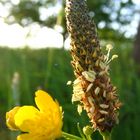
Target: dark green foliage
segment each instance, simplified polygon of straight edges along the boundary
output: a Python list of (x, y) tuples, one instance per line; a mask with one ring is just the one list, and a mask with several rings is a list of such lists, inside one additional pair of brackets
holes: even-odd
[[(19, 72), (20, 76), (21, 105), (27, 105), (34, 104), (34, 93), (36, 89), (40, 87), (45, 90), (58, 100), (63, 107), (64, 113), (64, 125), (63, 130), (70, 133), (74, 134), (78, 134), (77, 129), (77, 122), (80, 122), (80, 126), (82, 127), (90, 122), (89, 121), (84, 111), (81, 118), (76, 111), (76, 106), (71, 104), (71, 100), (72, 88), (66, 85), (67, 81), (74, 79), (72, 68), (70, 62), (71, 58), (69, 52), (62, 49), (50, 49), (32, 50), (27, 48), (23, 49), (18, 49), (14, 50), (5, 48), (0, 48), (0, 110), (0, 131), (5, 128), (4, 122), (5, 112), (15, 106), (10, 103), (11, 97), (11, 83), (13, 74), (15, 71)], [(131, 58), (131, 50), (130, 43), (123, 43), (121, 46), (119, 42), (115, 42), (116, 45), (113, 53), (117, 53), (119, 56), (119, 58), (113, 61), (111, 65), (111, 75), (113, 83), (118, 87), (118, 91), (120, 95), (121, 100), (124, 104), (121, 110), (120, 115), (120, 123), (113, 129), (112, 136), (113, 140), (137, 140), (140, 136), (139, 129), (140, 131), (140, 108), (139, 110), (140, 102), (140, 78), (137, 72), (137, 68)], [(96, 131), (96, 134), (92, 136), (96, 140), (101, 140), (101, 138)]]

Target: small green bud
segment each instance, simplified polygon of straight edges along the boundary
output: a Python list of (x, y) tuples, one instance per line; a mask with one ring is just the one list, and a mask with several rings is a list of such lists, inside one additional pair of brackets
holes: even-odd
[(88, 125), (83, 128), (83, 132), (86, 136), (89, 135), (90, 136), (94, 131), (94, 129), (90, 126)]

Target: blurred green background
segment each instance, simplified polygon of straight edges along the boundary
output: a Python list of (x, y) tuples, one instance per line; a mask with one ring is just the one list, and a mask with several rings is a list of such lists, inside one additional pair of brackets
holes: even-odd
[[(74, 80), (73, 70), (70, 63), (71, 59), (70, 52), (63, 47), (61, 48), (53, 48), (53, 46), (46, 46), (46, 48), (38, 49), (31, 49), (28, 45), (21, 49), (22, 48), (13, 49), (8, 46), (1, 46), (0, 49), (0, 136), (2, 140), (15, 140), (14, 134), (9, 132), (5, 125), (5, 113), (17, 104), (25, 105), (34, 105), (34, 92), (38, 89), (43, 89), (52, 95), (52, 97), (56, 98), (62, 106), (64, 111), (64, 123), (63, 130), (70, 133), (79, 135), (76, 128), (77, 123), (79, 122), (81, 127), (85, 126), (89, 121), (85, 113), (82, 113), (82, 117), (77, 114), (76, 106), (71, 103), (72, 87), (67, 86), (66, 84), (68, 80)], [(100, 0), (96, 1), (92, 0), (87, 0), (90, 11), (90, 14), (94, 19), (97, 25), (99, 37), (101, 42), (101, 46), (104, 46), (109, 43), (113, 44), (114, 48), (112, 53), (118, 54), (119, 57), (111, 63), (111, 77), (113, 84), (117, 86), (120, 98), (123, 103), (120, 113), (120, 120), (119, 125), (116, 125), (112, 133), (112, 140), (137, 140), (140, 136), (140, 96), (140, 44), (140, 27), (138, 28), (140, 13), (140, 2), (138, 3), (132, 0), (107, 0), (109, 1)], [(24, 27), (30, 26), (31, 24), (36, 23), (43, 27), (46, 26), (54, 29), (55, 25), (61, 26), (63, 30), (61, 33), (66, 40), (67, 35), (64, 12), (65, 1), (61, 0), (23, 0), (19, 1), (13, 0), (0, 0), (0, 6), (6, 7), (10, 6), (8, 14), (4, 17), (0, 16), (6, 23), (10, 25), (14, 23), (17, 23)], [(42, 20), (40, 10), (42, 8), (49, 9), (59, 6), (60, 6), (59, 12), (46, 17), (47, 18)], [(97, 140), (102, 140), (98, 133), (97, 133), (92, 137)]]

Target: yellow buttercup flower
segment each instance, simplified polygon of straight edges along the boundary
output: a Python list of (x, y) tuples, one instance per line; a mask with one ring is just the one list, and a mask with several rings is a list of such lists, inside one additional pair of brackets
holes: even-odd
[(12, 130), (18, 130), (18, 128), (15, 124), (15, 122), (14, 117), (17, 112), (18, 111), (20, 107), (14, 107), (13, 109), (6, 113), (6, 125)]
[(25, 106), (13, 108), (12, 110), (6, 113), (6, 123), (9, 128), (13, 130), (17, 130), (17, 129), (24, 133), (18, 136), (17, 139), (18, 140), (54, 140), (57, 138), (61, 137), (62, 133), (62, 124), (63, 126), (62, 119), (62, 110), (57, 101), (54, 101), (51, 96), (47, 93), (41, 90), (39, 90), (34, 94), (36, 95), (35, 100), (35, 102), (38, 108), (36, 108), (33, 106)]

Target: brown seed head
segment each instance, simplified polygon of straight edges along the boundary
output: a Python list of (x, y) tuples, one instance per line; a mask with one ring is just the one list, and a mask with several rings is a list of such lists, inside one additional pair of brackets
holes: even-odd
[[(82, 104), (84, 109), (86, 110), (91, 122), (93, 125), (94, 129), (97, 129), (101, 131), (110, 131), (113, 127), (118, 121), (118, 111), (121, 104), (119, 100), (116, 92), (116, 88), (112, 84), (109, 75), (109, 62), (115, 58), (113, 57), (109, 60), (109, 54), (112, 46), (110, 45), (107, 46), (107, 52), (108, 50), (107, 56), (103, 54), (100, 47), (98, 38), (97, 36), (96, 27), (93, 21), (88, 14), (88, 10), (87, 5), (85, 0), (66, 0), (66, 12), (67, 28), (70, 36), (71, 42), (71, 46), (72, 64), (76, 78), (73, 85), (73, 94), (72, 101), (78, 101)], [(80, 106), (80, 113), (82, 108)]]

